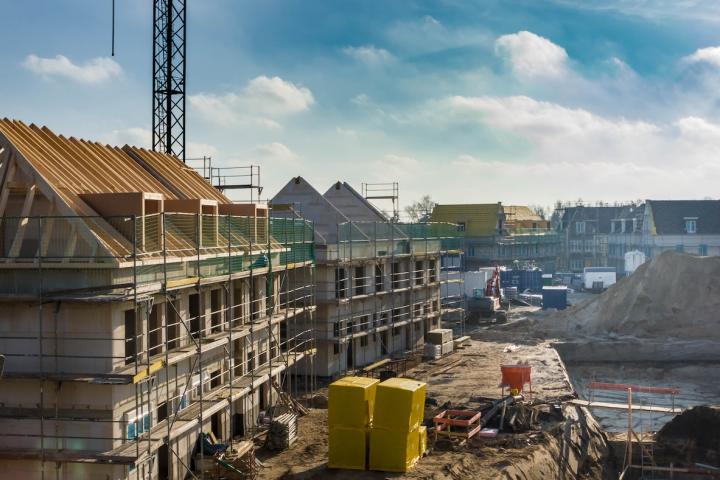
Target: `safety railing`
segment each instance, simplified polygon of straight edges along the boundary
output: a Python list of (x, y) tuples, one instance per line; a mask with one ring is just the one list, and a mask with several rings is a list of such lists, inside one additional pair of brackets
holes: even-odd
[(389, 222), (347, 222), (337, 225), (337, 242), (335, 246), (328, 246), (328, 260), (341, 260), (393, 256), (430, 254), (463, 249), (464, 232), (458, 230), (457, 225), (448, 223), (411, 223)]

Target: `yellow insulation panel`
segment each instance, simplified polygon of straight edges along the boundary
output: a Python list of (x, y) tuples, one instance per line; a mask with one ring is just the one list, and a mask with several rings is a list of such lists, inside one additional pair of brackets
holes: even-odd
[(357, 428), (331, 427), (329, 433), (329, 439), (328, 468), (364, 470), (366, 469), (368, 435), (366, 428)]
[(406, 432), (417, 429), (423, 421), (424, 415), (424, 407), (426, 392), (426, 384), (415, 380), (395, 377), (378, 384), (377, 388), (373, 418), (373, 425), (381, 428)]
[(367, 377), (345, 377), (334, 382), (329, 386), (328, 399), (328, 422), (330, 427), (341, 426), (359, 428), (364, 428), (370, 425), (373, 419), (373, 413), (377, 386), (380, 380)]
[(411, 469), (419, 459), (419, 429), (415, 429), (410, 431), (396, 431), (377, 427), (372, 427), (370, 435), (369, 469), (374, 470), (392, 472), (405, 472)]

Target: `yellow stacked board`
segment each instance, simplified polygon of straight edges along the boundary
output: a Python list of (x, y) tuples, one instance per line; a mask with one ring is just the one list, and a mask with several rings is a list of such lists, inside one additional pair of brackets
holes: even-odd
[(427, 449), (427, 426), (421, 425), (418, 430), (419, 442), (419, 457), (423, 457)]
[(328, 401), (329, 453), (328, 462), (329, 468), (337, 468), (365, 470), (367, 462), (367, 452), (368, 432), (373, 420), (373, 414), (376, 390), (379, 380), (367, 377), (345, 377), (334, 382), (329, 386)]
[(403, 378), (392, 378), (378, 384), (375, 399), (375, 408), (373, 416), (373, 424), (370, 435), (370, 447), (369, 464), (371, 470), (398, 472), (405, 472), (414, 466), (420, 455), (421, 434), (420, 429), (424, 415), (424, 406), (426, 391), (426, 384), (415, 380)]

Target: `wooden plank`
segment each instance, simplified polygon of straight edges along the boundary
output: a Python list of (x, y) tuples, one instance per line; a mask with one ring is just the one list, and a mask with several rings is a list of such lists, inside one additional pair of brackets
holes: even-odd
[(629, 384), (621, 384), (597, 382), (591, 382), (588, 389), (599, 390), (619, 391), (626, 392), (630, 389), (632, 392), (641, 393), (666, 394), (675, 395), (680, 393), (680, 389), (673, 387), (658, 387), (644, 386)]
[(75, 222), (71, 222), (70, 232), (69, 236), (67, 240), (66, 247), (63, 256), (63, 262), (69, 262), (75, 250), (76, 242), (77, 244), (78, 235), (77, 230), (75, 226)]
[(668, 407), (652, 406), (636, 405), (634, 404), (630, 406), (625, 403), (597, 402), (592, 402), (580, 399), (574, 399), (567, 402), (569, 404), (591, 408), (600, 408), (622, 410), (627, 410), (630, 408), (634, 411), (639, 411), (660, 413), (673, 414), (678, 414), (683, 412), (685, 408), (675, 407)]
[(56, 219), (51, 216), (53, 212), (54, 208), (54, 202), (50, 199), (48, 203), (49, 207), (46, 214), (48, 218), (43, 219), (42, 225), (42, 229), (40, 235), (41, 236), (40, 241), (37, 252), (37, 256), (43, 257), (47, 255), (47, 251), (52, 234), (53, 229), (54, 225)]
[(364, 373), (365, 372), (370, 372), (378, 368), (388, 364), (392, 362), (392, 360), (388, 358), (386, 358), (371, 364), (363, 368)]
[(7, 256), (13, 258), (19, 255), (27, 226), (30, 220), (28, 217), (30, 214), (35, 194), (37, 188), (36, 185), (32, 185), (28, 188), (21, 212), (18, 227), (11, 247)]
[(9, 191), (10, 189), (8, 184), (13, 180), (16, 170), (16, 163), (14, 160), (10, 165), (4, 183), (0, 187), (3, 190), (0, 194), (0, 220), (4, 214), (7, 203), (9, 196)]

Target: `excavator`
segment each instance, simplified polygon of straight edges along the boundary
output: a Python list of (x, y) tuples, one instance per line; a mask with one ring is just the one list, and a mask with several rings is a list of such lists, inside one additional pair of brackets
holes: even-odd
[(500, 272), (498, 267), (496, 267), (491, 278), (487, 280), (483, 295), (475, 295), (471, 298), (469, 298), (467, 303), (468, 321), (480, 320), (480, 317), (488, 318), (493, 317), (495, 323), (503, 323), (507, 322), (507, 318), (508, 304), (502, 301)]

